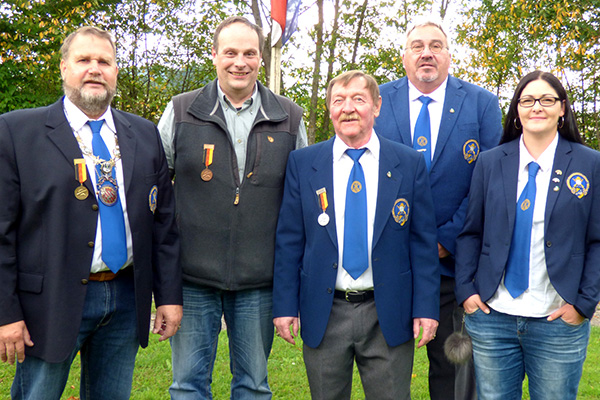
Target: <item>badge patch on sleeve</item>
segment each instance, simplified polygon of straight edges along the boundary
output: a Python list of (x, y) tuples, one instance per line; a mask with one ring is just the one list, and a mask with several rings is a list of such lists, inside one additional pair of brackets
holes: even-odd
[(480, 150), (480, 149), (479, 145), (477, 141), (473, 139), (466, 141), (464, 145), (463, 146), (463, 155), (465, 160), (470, 164), (477, 160)]
[(392, 209), (392, 214), (394, 219), (396, 223), (398, 223), (402, 226), (407, 222), (409, 215), (409, 204), (407, 200), (402, 198), (396, 200)]
[(149, 195), (149, 205), (150, 211), (154, 214), (157, 207), (157, 196), (158, 190), (156, 185), (154, 185), (151, 189)]
[(573, 194), (580, 199), (587, 195), (589, 190), (589, 181), (586, 176), (578, 172), (575, 172), (569, 176), (567, 180), (567, 184), (572, 194)]

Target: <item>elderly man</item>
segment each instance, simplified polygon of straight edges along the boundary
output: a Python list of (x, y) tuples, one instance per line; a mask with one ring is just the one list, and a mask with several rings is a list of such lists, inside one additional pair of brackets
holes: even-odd
[(267, 362), (273, 340), (272, 311), (272, 282), (276, 224), (283, 190), (285, 168), (289, 152), (306, 144), (306, 133), (302, 119), (303, 110), (288, 99), (274, 94), (257, 81), (264, 41), (261, 29), (243, 17), (235, 16), (224, 20), (215, 30), (212, 53), (217, 79), (202, 88), (176, 96), (166, 108), (159, 125), (171, 171), (174, 175), (178, 220), (181, 236), (181, 259), (184, 283), (184, 314), (181, 331), (172, 339), (173, 381), (170, 391), (173, 399), (210, 399), (212, 375), (222, 314), (227, 322), (232, 374), (231, 397), (246, 399), (271, 399), (267, 376)]
[(372, 127), (382, 105), (376, 80), (362, 71), (349, 71), (333, 79), (327, 88), (327, 103), (335, 131), (335, 138), (291, 153), (288, 163), (284, 195), (277, 231), (276, 242), (273, 309), (278, 334), (292, 344), (298, 332), (300, 315), (304, 345), (304, 357), (312, 399), (350, 399), (353, 363), (357, 363), (366, 398), (382, 400), (410, 399), (410, 385), (415, 338), (423, 331), (418, 347), (435, 338), (439, 306), (439, 273), (436, 252), (436, 235), (433, 207), (425, 161), (416, 151), (375, 135)]
[(109, 107), (116, 90), (117, 70), (114, 42), (108, 32), (92, 27), (83, 27), (67, 37), (62, 46), (61, 72), (65, 97), (49, 107), (16, 111), (0, 116), (0, 311), (0, 354), (2, 361), (19, 361), (11, 393), (13, 399), (59, 399), (64, 389), (72, 361), (81, 352), (81, 399), (129, 400), (136, 353), (139, 346), (145, 347), (148, 342), (152, 293), (157, 307), (153, 332), (161, 335), (160, 340), (165, 340), (176, 332), (182, 313), (181, 273), (178, 264), (178, 239), (175, 223), (174, 198), (166, 161), (157, 129), (150, 121)]
[(445, 340), (455, 330), (461, 329), (463, 311), (457, 304), (454, 292), (454, 263), (455, 241), (463, 226), (472, 172), (479, 153), (498, 144), (501, 132), (501, 114), (496, 96), (481, 88), (448, 75), (451, 57), (445, 32), (440, 25), (432, 21), (425, 21), (409, 29), (403, 59), (407, 77), (380, 86), (383, 103), (380, 115), (376, 121), (375, 130), (379, 135), (415, 148), (424, 155), (429, 174), (435, 209), (439, 261), (441, 273), (440, 322), (437, 337), (427, 347), (430, 364), (429, 385), (431, 400), (468, 400), (476, 397), (472, 363), (454, 367), (445, 356), (443, 348)]

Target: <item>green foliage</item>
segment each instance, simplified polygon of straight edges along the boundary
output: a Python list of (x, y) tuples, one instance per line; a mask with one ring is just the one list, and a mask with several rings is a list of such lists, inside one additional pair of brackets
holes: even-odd
[(48, 1), (18, 0), (5, 0), (0, 6), (0, 114), (18, 108), (26, 108), (47, 105), (57, 100), (62, 94), (59, 69), (60, 55), (59, 48), (65, 36), (90, 17), (92, 10), (101, 8), (97, 0), (82, 1), (78, 0)]
[(464, 1), (463, 22), (459, 28), (457, 41), (470, 49), (468, 56), (457, 70), (469, 80), (495, 90), (506, 102), (511, 96), (518, 80), (527, 73), (537, 69), (549, 71), (562, 78), (571, 100), (574, 104), (580, 130), (588, 144), (596, 145), (600, 132), (596, 106), (600, 93), (600, 68), (597, 54), (600, 49), (600, 0), (539, 0), (534, 2), (525, 0), (484, 0), (480, 2)]
[(110, 7), (106, 12), (99, 15), (103, 27), (115, 35), (118, 47), (119, 80), (118, 93), (112, 104), (117, 108), (140, 115), (155, 122), (159, 119), (166, 104), (174, 95), (203, 86), (215, 77), (211, 54), (213, 32), (218, 24), (229, 15), (236, 12), (236, 7), (232, 4), (223, 4), (216, 1), (174, 0), (131, 0), (119, 2)]

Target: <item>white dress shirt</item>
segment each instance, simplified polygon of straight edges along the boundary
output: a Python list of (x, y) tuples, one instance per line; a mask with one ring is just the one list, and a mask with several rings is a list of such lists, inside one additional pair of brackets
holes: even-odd
[(446, 78), (439, 87), (429, 94), (424, 94), (417, 89), (409, 80), (409, 100), (410, 122), (411, 135), (414, 144), (414, 131), (417, 120), (423, 104), (418, 98), (422, 96), (426, 96), (432, 99), (428, 106), (430, 117), (430, 126), (431, 130), (430, 134), (431, 146), (431, 157), (433, 160), (441, 122), (448, 78)]
[(529, 288), (514, 300), (504, 285), (504, 277), (494, 296), (488, 301), (488, 305), (497, 311), (507, 314), (528, 317), (544, 317), (549, 315), (565, 304), (565, 303), (551, 283), (548, 275), (545, 257), (544, 235), (546, 203), (555, 153), (559, 138), (558, 132), (554, 139), (537, 160), (532, 157), (525, 146), (521, 135), (519, 147), (519, 166), (517, 196), (514, 202), (517, 202), (529, 179), (528, 169), (527, 165), (534, 160), (540, 167), (536, 177), (536, 195), (534, 207), (530, 251)]
[(358, 279), (354, 280), (343, 267), (344, 222), (346, 195), (348, 181), (354, 162), (345, 152), (349, 147), (343, 141), (336, 137), (333, 144), (333, 175), (335, 216), (338, 246), (338, 268), (336, 284), (336, 290), (358, 290), (373, 289), (372, 263), (371, 259), (372, 253), (372, 242), (378, 187), (380, 142), (374, 131), (367, 145), (360, 147), (367, 149), (359, 160), (364, 172), (367, 200), (367, 220), (368, 256), (369, 264), (368, 268)]
[[(87, 123), (90, 119), (76, 106), (65, 96), (64, 99), (64, 109), (67, 120), (73, 131), (75, 137), (79, 136), (88, 149), (92, 150), (92, 132), (90, 127)], [(119, 190), (118, 191), (123, 211), (125, 225), (127, 244), (127, 260), (124, 265), (125, 267), (133, 263), (133, 256), (131, 230), (128, 220), (127, 207), (123, 174), (122, 162), (120, 158), (116, 164), (116, 178)], [(116, 129), (110, 106), (98, 120), (106, 120), (102, 126), (100, 133), (111, 155), (112, 155), (116, 146)], [(102, 236), (100, 214), (98, 211), (98, 218), (91, 269), (92, 273), (103, 271), (110, 270), (102, 260)], [(88, 180), (90, 180), (96, 193), (96, 182), (95, 165), (93, 159), (88, 156), (84, 156), (86, 163), (88, 175)], [(95, 195), (93, 192), (89, 195)]]

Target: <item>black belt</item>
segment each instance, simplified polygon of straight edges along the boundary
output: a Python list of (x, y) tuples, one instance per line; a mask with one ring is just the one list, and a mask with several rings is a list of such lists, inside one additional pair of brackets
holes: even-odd
[(335, 298), (342, 299), (348, 302), (356, 303), (359, 302), (363, 302), (374, 298), (374, 290), (359, 291), (353, 290), (343, 291), (339, 290), (335, 290), (334, 295)]

